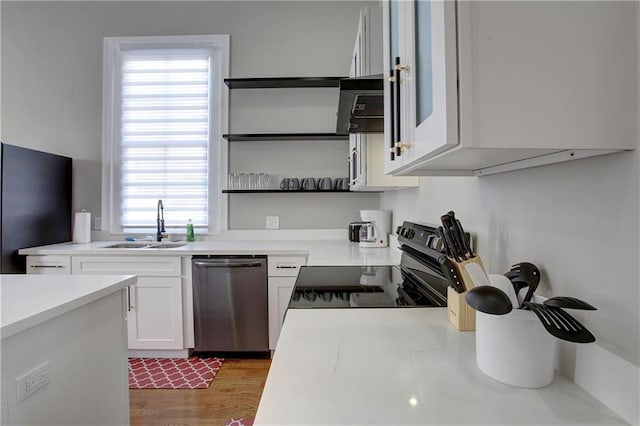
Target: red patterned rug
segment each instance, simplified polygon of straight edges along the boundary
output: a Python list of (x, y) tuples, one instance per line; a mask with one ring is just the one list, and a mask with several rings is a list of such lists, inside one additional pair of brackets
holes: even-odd
[(255, 423), (253, 418), (237, 418), (239, 419), (230, 418), (225, 421), (225, 425), (223, 426), (251, 426)]
[(129, 374), (129, 389), (207, 389), (225, 359), (219, 358), (200, 358), (194, 357), (185, 359), (157, 358), (129, 358), (128, 370)]

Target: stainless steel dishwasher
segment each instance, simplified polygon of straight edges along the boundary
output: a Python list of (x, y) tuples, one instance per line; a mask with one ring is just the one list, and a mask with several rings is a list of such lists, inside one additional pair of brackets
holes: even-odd
[(215, 256), (194, 256), (192, 260), (195, 333), (195, 352), (268, 352), (268, 309), (267, 260), (266, 256)]

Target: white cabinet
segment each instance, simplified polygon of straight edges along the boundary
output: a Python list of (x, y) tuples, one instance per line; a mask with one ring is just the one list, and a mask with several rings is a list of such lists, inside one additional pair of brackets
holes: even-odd
[(395, 145), (395, 152), (385, 156), (385, 172), (397, 175), (482, 175), (559, 162), (634, 148), (636, 110), (635, 99), (635, 2), (553, 2), (393, 1), (385, 0), (383, 4), (384, 50), (385, 69), (393, 68), (394, 83), (385, 87), (385, 128), (386, 146)]
[(129, 288), (128, 301), (128, 324), (129, 350), (180, 350), (184, 349), (181, 257), (147, 256), (72, 256), (72, 269), (74, 274), (134, 274), (138, 276), (138, 282)]
[(268, 294), (269, 324), (269, 350), (275, 350), (278, 339), (284, 318), (300, 267), (306, 263), (306, 258), (303, 256), (268, 256)]
[[(350, 189), (354, 191), (380, 191), (398, 189), (418, 186), (418, 178), (412, 177), (396, 177), (384, 174), (384, 156), (386, 152), (382, 134), (368, 133), (349, 134), (349, 157)], [(377, 7), (361, 8), (358, 30), (354, 47), (349, 77), (361, 77), (382, 73), (382, 25), (381, 8)]]
[(352, 191), (368, 191), (375, 192), (417, 187), (419, 184), (419, 177), (405, 176), (401, 177), (388, 175), (385, 174), (384, 163), (384, 156), (388, 152), (385, 148), (383, 135), (379, 134), (351, 134), (350, 139), (350, 182)]
[(143, 277), (139, 276), (136, 284), (130, 288), (129, 298), (128, 329), (128, 335), (129, 349), (153, 350), (158, 349), (183, 349), (183, 323), (182, 312), (181, 279), (177, 277)]
[(36, 256), (32, 255), (27, 257), (26, 262), (26, 274), (51, 274), (60, 275), (71, 274), (71, 257), (69, 256), (48, 255), (44, 256)]

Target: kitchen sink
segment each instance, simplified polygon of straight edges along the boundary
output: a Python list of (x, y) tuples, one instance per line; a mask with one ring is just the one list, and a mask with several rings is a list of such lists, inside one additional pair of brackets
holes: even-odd
[(146, 248), (155, 248), (159, 249), (172, 248), (182, 247), (186, 245), (186, 243), (178, 243), (180, 242), (172, 243), (170, 242), (166, 243), (149, 244)]
[(123, 243), (119, 243), (102, 247), (111, 249), (115, 248), (122, 249), (142, 249), (146, 248), (157, 249), (163, 249), (183, 247), (187, 244), (178, 242), (173, 243), (169, 242), (165, 243), (143, 242), (144, 243), (132, 242), (125, 242)]
[(150, 243), (136, 243), (133, 242), (129, 243), (120, 243), (102, 247), (103, 248), (144, 248), (148, 247)]

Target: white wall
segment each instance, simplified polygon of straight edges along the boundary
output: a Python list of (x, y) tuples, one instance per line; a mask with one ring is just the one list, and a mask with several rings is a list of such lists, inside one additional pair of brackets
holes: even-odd
[[(101, 136), (102, 38), (106, 36), (136, 36), (202, 34), (231, 34), (231, 77), (289, 76), (347, 76), (361, 7), (368, 3), (345, 1), (270, 1), (122, 2), (108, 1), (38, 2), (2, 1), (2, 138), (4, 142), (70, 156), (74, 158), (74, 210), (85, 208), (97, 216), (101, 210), (100, 186)], [(337, 92), (328, 96), (313, 91), (289, 101), (281, 94), (268, 94), (264, 97), (231, 91), (231, 131), (316, 131), (335, 132), (335, 112), (337, 108)], [(342, 210), (322, 212), (325, 227), (344, 228), (359, 208), (372, 208), (371, 202), (356, 195), (348, 202), (349, 218)], [(251, 215), (252, 202), (245, 195), (243, 200), (231, 200), (231, 208), (240, 203), (244, 209), (234, 221), (235, 228), (247, 228), (258, 222), (264, 229), (264, 209), (258, 209)], [(298, 229), (316, 214), (315, 206), (325, 203), (326, 198), (304, 200), (296, 206), (301, 210), (284, 224)], [(308, 106), (319, 102), (319, 108), (306, 110), (292, 118), (287, 113), (271, 114), (259, 107), (276, 105), (284, 100), (283, 108), (297, 108), (295, 101), (306, 101)], [(253, 165), (258, 172), (261, 165), (258, 158)], [(277, 195), (272, 198), (277, 205), (283, 198)], [(269, 128), (259, 128), (263, 124), (269, 124)]]

